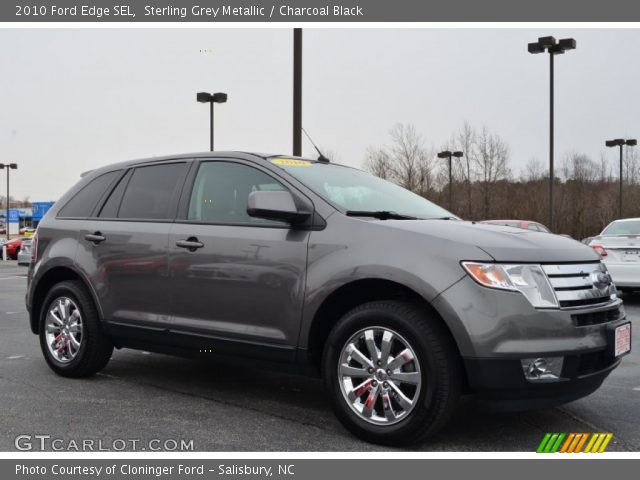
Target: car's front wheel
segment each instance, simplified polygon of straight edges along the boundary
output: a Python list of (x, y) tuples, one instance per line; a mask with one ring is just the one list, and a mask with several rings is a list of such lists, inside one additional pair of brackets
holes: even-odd
[(50, 368), (60, 375), (70, 377), (85, 377), (95, 374), (106, 366), (113, 352), (113, 344), (104, 334), (94, 302), (82, 284), (75, 281), (66, 281), (54, 285), (46, 296), (40, 316), (40, 326), (39, 333), (41, 349)]
[(390, 445), (405, 445), (415, 443), (433, 434), (445, 424), (456, 407), (461, 388), (461, 367), (457, 351), (450, 336), (438, 319), (417, 306), (407, 302), (393, 301), (377, 301), (362, 305), (348, 312), (331, 331), (323, 356), (323, 375), (337, 416), (350, 431), (368, 441)]

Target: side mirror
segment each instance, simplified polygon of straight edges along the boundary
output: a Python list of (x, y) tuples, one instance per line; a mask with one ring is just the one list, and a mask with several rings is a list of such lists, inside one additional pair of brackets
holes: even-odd
[(247, 213), (249, 216), (271, 220), (278, 220), (287, 222), (291, 224), (298, 224), (303, 222), (311, 216), (311, 212), (303, 211), (299, 211), (296, 206), (293, 197), (289, 191), (254, 191), (249, 194), (247, 208)]

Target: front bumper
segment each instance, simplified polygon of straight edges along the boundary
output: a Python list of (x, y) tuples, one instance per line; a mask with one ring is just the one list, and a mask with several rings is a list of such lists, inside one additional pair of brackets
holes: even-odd
[[(627, 322), (621, 299), (616, 299), (605, 305), (575, 309), (534, 309), (521, 293), (495, 290), (482, 287), (469, 278), (464, 278), (436, 298), (433, 303), (449, 327), (459, 348), (466, 369), (468, 392), (479, 394), (501, 409), (526, 409), (543, 407), (565, 403), (587, 395), (597, 389), (608, 375), (621, 361), (610, 354), (611, 332), (614, 327)], [(559, 379), (543, 382), (526, 380), (521, 360), (538, 357), (563, 357), (562, 372)]]
[(566, 356), (561, 379), (556, 382), (531, 382), (526, 380), (519, 360), (465, 359), (464, 363), (467, 375), (469, 389), (488, 405), (491, 410), (513, 411), (552, 407), (570, 402), (586, 396), (598, 389), (606, 378), (621, 362), (620, 358), (609, 358), (604, 351)]

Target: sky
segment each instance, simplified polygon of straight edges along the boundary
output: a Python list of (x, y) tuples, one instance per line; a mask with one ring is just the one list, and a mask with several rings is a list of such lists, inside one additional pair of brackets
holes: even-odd
[[(225, 92), (230, 96), (226, 104), (216, 105), (216, 150), (237, 150), (290, 154), (292, 142), (292, 31), (288, 29), (199, 28), (195, 29), (10, 29), (0, 29), (0, 163), (18, 163), (18, 170), (11, 172), (11, 197), (35, 201), (55, 200), (78, 180), (82, 172), (119, 161), (158, 155), (204, 151), (209, 149), (209, 107), (196, 102), (196, 91)], [(362, 167), (367, 148), (389, 143), (388, 130), (398, 122), (414, 125), (429, 147), (440, 148), (465, 121), (499, 134), (510, 146), (512, 168), (516, 173), (531, 159), (548, 162), (548, 55), (529, 55), (525, 46), (540, 36), (575, 37), (578, 49), (556, 58), (556, 159), (570, 152), (582, 152), (598, 160), (603, 153), (615, 166), (616, 152), (603, 146), (605, 139), (640, 136), (640, 61), (640, 29), (577, 29), (547, 28), (525, 29), (304, 29), (303, 66), (303, 125), (317, 144), (332, 152), (340, 163)], [(312, 145), (303, 139), (303, 155), (316, 157)], [(4, 192), (4, 171), (0, 171), (0, 191)]]

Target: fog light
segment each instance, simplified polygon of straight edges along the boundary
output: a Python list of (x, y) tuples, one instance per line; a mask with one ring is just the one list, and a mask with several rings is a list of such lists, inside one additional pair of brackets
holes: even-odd
[(540, 358), (521, 359), (521, 362), (525, 378), (529, 381), (535, 382), (554, 381), (560, 380), (563, 363), (563, 357), (544, 357)]

